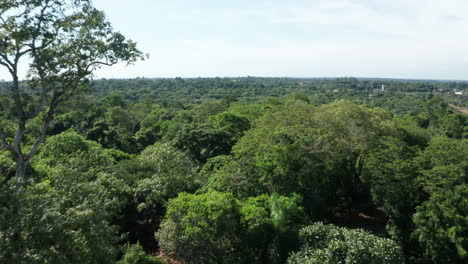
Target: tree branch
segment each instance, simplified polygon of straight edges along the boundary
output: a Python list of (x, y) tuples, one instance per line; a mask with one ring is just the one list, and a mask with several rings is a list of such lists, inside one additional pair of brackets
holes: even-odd
[(2, 24), (6, 24), (6, 20), (3, 18), (4, 17), (0, 15), (0, 20), (4, 23)]
[(0, 128), (0, 136), (1, 146), (5, 146), (9, 144), (7, 143), (5, 134), (2, 128)]
[(96, 65), (111, 66), (115, 65), (115, 63), (104, 62), (100, 61), (95, 61), (90, 63), (89, 63), (87, 67), (86, 66), (86, 71), (89, 71), (90, 68)]
[[(39, 64), (37, 67), (36, 66), (41, 81), (40, 81), (42, 92), (41, 91), (41, 96), (39, 104), (34, 111), (27, 116), (28, 119), (35, 118), (42, 111), (43, 111), (45, 105), (47, 101), (47, 96), (49, 92), (49, 85), (47, 81), (46, 80), (44, 70)], [(36, 38), (33, 38), (31, 51), (32, 51), (34, 57), (37, 57), (37, 50), (35, 46), (35, 44)]]
[(10, 66), (6, 63), (0, 60), (0, 65), (2, 65), (6, 67), (11, 74), (13, 73), (13, 72)]
[(28, 53), (32, 51), (32, 48), (30, 48), (22, 51), (18, 51), (18, 56), (21, 57)]
[(41, 98), (39, 104), (34, 110), (34, 111), (25, 115), (25, 119), (32, 119), (38, 116), (40, 112), (42, 112), (47, 101), (47, 93), (48, 93), (47, 89), (45, 89), (42, 91)]
[(63, 93), (54, 93), (53, 98), (49, 107), (49, 111), (48, 111), (46, 116), (44, 119), (43, 127), (42, 128), (40, 134), (35, 143), (29, 152), (25, 159), (26, 164), (28, 164), (34, 156), (36, 153), (39, 147), (44, 141), (51, 122), (52, 122), (54, 118), (55, 112), (58, 106), (62, 99)]
[(6, 141), (6, 136), (2, 128), (0, 128), (0, 150), (7, 149), (11, 149), (11, 145)]
[(0, 54), (1, 59), (3, 59), (3, 61), (0, 60), (0, 64), (6, 67), (11, 74), (14, 74), (13, 69), (13, 65), (6, 55), (4, 54)]

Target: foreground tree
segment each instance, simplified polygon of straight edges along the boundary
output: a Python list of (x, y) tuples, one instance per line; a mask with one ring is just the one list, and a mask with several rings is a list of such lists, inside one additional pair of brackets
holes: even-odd
[(292, 253), (288, 259), (288, 264), (293, 264), (306, 263), (310, 264), (321, 263), (367, 263), (398, 264), (405, 263), (401, 249), (395, 242), (389, 239), (378, 237), (360, 229), (349, 229), (332, 225), (325, 225), (319, 221), (300, 230), (299, 236), (302, 243), (302, 248), (298, 252)]
[[(131, 63), (143, 58), (142, 54), (136, 47), (135, 43), (127, 39), (121, 34), (114, 31), (102, 12), (94, 8), (90, 0), (9, 0), (0, 2), (0, 63), (11, 75), (7, 97), (1, 97), (1, 104), (8, 106), (8, 110), (0, 114), (0, 119), (9, 119), (15, 121), (15, 132), (11, 135), (0, 126), (0, 149), (7, 149), (14, 155), (16, 163), (16, 179), (23, 182), (26, 177), (26, 168), (46, 137), (46, 133), (54, 117), (58, 106), (73, 95), (83, 91), (94, 70), (102, 66), (109, 66), (121, 61)], [(41, 119), (41, 127), (39, 132), (32, 135), (32, 140), (26, 144), (26, 139), (28, 135), (27, 124), (35, 119)], [(24, 65), (28, 66), (28, 73), (20, 72)], [(25, 75), (25, 81), (19, 80)]]
[(243, 263), (240, 259), (239, 249), (240, 245), (239, 235), (240, 223), (239, 201), (231, 194), (227, 193), (212, 192), (199, 195), (195, 195), (186, 193), (181, 193), (177, 198), (170, 200), (165, 217), (161, 225), (160, 230), (156, 233), (156, 237), (159, 241), (160, 247), (164, 252), (181, 260), (189, 264), (234, 263)]
[(100, 263), (114, 264), (118, 254), (116, 245), (121, 239), (113, 222), (121, 215), (122, 201), (123, 194), (127, 188), (123, 181), (117, 179), (110, 174), (82, 173), (74, 169), (61, 169), (57, 167), (57, 172), (54, 176), (40, 183), (23, 188), (18, 189), (13, 186), (0, 185), (0, 263)]
[(300, 205), (302, 198), (295, 194), (289, 197), (276, 194), (251, 197), (244, 201), (239, 201), (230, 193), (213, 191), (196, 195), (192, 194), (182, 193), (176, 198), (169, 201), (166, 215), (156, 236), (163, 251), (189, 264), (194, 263), (221, 263), (225, 264), (234, 263), (247, 263), (251, 264), (266, 263), (285, 263), (289, 252), (297, 247), (297, 232), (303, 219), (303, 209)]
[(427, 201), (417, 208), (417, 213), (412, 216), (416, 226), (413, 236), (422, 244), (426, 256), (431, 258), (434, 263), (466, 263), (468, 256), (468, 240), (467, 236), (468, 230), (468, 214), (466, 208), (468, 208), (468, 201), (466, 198), (468, 195), (468, 184), (462, 184), (453, 188), (453, 190), (446, 190), (436, 193)]
[(246, 248), (245, 253), (251, 253), (250, 263), (269, 263), (274, 264), (285, 263), (288, 255), (291, 251), (297, 249), (298, 244), (297, 236), (300, 225), (303, 221), (303, 208), (299, 205), (302, 201), (302, 197), (294, 194), (290, 197), (282, 196), (275, 193), (269, 196), (265, 194), (255, 197), (250, 197), (243, 204), (240, 210), (241, 214), (241, 223), (245, 231), (244, 239), (243, 243)]

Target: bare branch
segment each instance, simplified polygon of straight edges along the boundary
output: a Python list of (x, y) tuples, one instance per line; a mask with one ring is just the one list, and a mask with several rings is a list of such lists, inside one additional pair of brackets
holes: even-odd
[(89, 63), (87, 67), (86, 66), (86, 71), (89, 71), (90, 68), (97, 65), (110, 66), (112, 66), (116, 64), (114, 63), (99, 61), (95, 61), (90, 63)]

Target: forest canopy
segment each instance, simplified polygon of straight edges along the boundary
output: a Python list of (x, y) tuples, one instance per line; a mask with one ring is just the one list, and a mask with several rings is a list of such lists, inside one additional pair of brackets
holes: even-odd
[[(97, 80), (91, 84), (91, 92), (71, 98), (68, 105), (60, 105), (46, 133), (47, 139), (26, 169), (29, 181), (20, 190), (15, 183), (15, 156), (5, 149), (0, 152), (1, 191), (0, 245), (2, 262), (69, 263), (74, 261), (108, 263), (160, 263), (176, 260), (186, 263), (332, 263), (352, 259), (357, 263), (368, 263), (369, 259), (382, 263), (462, 263), (466, 261), (467, 200), (465, 194), (467, 183), (468, 118), (454, 106), (463, 107), (465, 99), (431, 91), (434, 86), (451, 84), (384, 81), (395, 90), (376, 92), (360, 88), (376, 84), (377, 80), (337, 79), (307, 80), (283, 79), (246, 78), (241, 85), (231, 79)], [(24, 146), (32, 145), (40, 131), (41, 117), (36, 117), (27, 125)], [(2, 123), (8, 141), (15, 137), (16, 121), (3, 114)], [(328, 90), (343, 86), (347, 82), (355, 84), (335, 92)], [(292, 92), (274, 95), (276, 89)], [(416, 87), (432, 87), (418, 91)], [(150, 256), (159, 253), (161, 258)]]
[[(335, 263), (407, 263), (411, 264), (468, 263), (468, 107), (467, 82), (352, 78), (258, 78), (92, 79), (96, 68), (121, 62), (132, 63), (145, 58), (135, 43), (114, 30), (103, 14), (87, 0), (46, 1), (18, 0), (0, 2), (0, 65), (10, 73), (11, 79), (0, 83), (0, 263), (185, 263), (189, 264), (232, 263), (258, 264)], [(19, 79), (22, 59), (30, 67), (25, 79)]]

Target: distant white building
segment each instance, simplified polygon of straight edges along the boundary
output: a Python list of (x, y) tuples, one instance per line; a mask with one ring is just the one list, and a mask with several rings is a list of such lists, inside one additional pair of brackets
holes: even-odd
[(464, 91), (455, 91), (454, 94), (457, 95), (464, 95), (465, 94)]
[(382, 83), (381, 92), (384, 92), (385, 90), (385, 85), (383, 84)]

